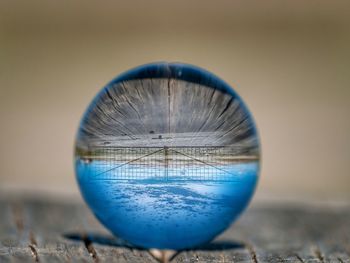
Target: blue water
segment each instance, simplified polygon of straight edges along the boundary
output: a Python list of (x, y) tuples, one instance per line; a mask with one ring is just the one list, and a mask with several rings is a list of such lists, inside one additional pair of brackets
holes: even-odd
[(228, 227), (247, 206), (255, 188), (259, 166), (257, 162), (252, 162), (237, 164), (225, 165), (224, 172), (205, 169), (202, 174), (207, 176), (200, 176), (200, 167), (194, 172), (187, 168), (185, 172), (179, 169), (173, 169), (167, 172), (167, 177), (159, 176), (165, 174), (164, 168), (160, 167), (156, 170), (151, 170), (145, 166), (134, 166), (138, 174), (144, 177), (136, 180), (132, 175), (129, 180), (125, 173), (132, 170), (132, 166), (122, 171), (117, 169), (101, 174), (101, 167), (105, 167), (102, 161), (94, 161), (88, 164), (77, 160), (76, 164), (77, 178), (84, 198), (96, 216), (111, 232), (135, 245), (147, 248), (172, 249), (178, 249), (191, 248), (211, 240)]

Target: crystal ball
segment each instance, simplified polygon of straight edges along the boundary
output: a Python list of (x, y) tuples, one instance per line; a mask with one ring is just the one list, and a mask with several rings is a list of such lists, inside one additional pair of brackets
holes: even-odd
[(210, 72), (191, 65), (176, 63), (155, 63), (134, 68), (116, 77), (99, 92), (88, 107), (81, 121), (76, 138), (75, 153), (75, 167), (77, 180), (84, 199), (100, 222), (115, 235), (138, 247), (181, 250), (196, 247), (213, 239), (227, 228), (247, 206), (254, 192), (257, 182), (259, 170), (259, 143), (256, 126), (247, 107), (237, 93), (225, 82)]

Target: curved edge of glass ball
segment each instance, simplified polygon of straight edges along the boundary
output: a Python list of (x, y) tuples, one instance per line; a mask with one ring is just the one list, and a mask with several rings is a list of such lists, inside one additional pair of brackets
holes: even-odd
[[(245, 206), (236, 216), (232, 221), (236, 220), (249, 203), (254, 193), (259, 177), (260, 169), (261, 147), (259, 135), (257, 129), (253, 116), (244, 102), (233, 88), (221, 79), (212, 73), (196, 66), (180, 63), (171, 63), (162, 62), (156, 63), (146, 64), (129, 70), (119, 75), (105, 86), (95, 97), (86, 110), (81, 121), (77, 136), (77, 138), (81, 127), (84, 123), (84, 120), (89, 116), (89, 112), (93, 110), (103, 94), (109, 89), (119, 83), (133, 80), (162, 78), (171, 79), (176, 79), (201, 85), (219, 90), (224, 93), (227, 93), (240, 102), (240, 107), (244, 110), (252, 124), (253, 133), (256, 138), (257, 144), (257, 155), (259, 156), (258, 169), (256, 173), (257, 178), (252, 193), (247, 201)], [(201, 244), (206, 243), (221, 233), (226, 229), (227, 226), (214, 235), (209, 237), (208, 239), (193, 245), (188, 245), (173, 247), (156, 247), (156, 248), (183, 249), (196, 247)], [(85, 200), (93, 211), (97, 218), (106, 225), (102, 218), (94, 210), (91, 205), (91, 200), (90, 202), (84, 193), (83, 195)], [(151, 248), (155, 248), (155, 247), (131, 241), (127, 239), (130, 242), (142, 247)], [(118, 235), (118, 231), (113, 231), (110, 227), (106, 226), (115, 234)], [(82, 192), (83, 192), (82, 187), (78, 181)], [(78, 177), (78, 172), (76, 169), (77, 179)]]

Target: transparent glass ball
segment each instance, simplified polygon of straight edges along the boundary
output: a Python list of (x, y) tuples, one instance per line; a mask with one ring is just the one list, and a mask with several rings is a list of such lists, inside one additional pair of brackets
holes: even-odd
[(254, 192), (259, 172), (259, 142), (254, 121), (242, 100), (230, 86), (216, 76), (202, 69), (190, 65), (174, 63), (156, 63), (138, 67), (120, 75), (100, 91), (90, 104), (82, 119), (76, 138), (75, 163), (76, 175), (83, 197), (101, 223), (117, 236), (137, 246), (147, 248), (170, 249), (183, 249), (195, 247), (210, 241), (227, 228), (247, 206)]

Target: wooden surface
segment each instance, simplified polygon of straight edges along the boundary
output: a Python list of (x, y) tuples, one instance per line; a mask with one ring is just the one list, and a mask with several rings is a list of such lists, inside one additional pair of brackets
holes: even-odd
[[(194, 250), (178, 252), (171, 262), (323, 262), (350, 262), (350, 206), (302, 206), (266, 204), (262, 205), (253, 205), (233, 226), (211, 243)], [(0, 262), (150, 262), (158, 262), (145, 250), (136, 248), (111, 235), (99, 225), (85, 205), (77, 203), (50, 201), (46, 198), (1, 198), (0, 203)]]
[[(77, 148), (86, 150), (99, 146), (132, 147), (195, 146), (234, 146), (238, 149), (243, 147), (245, 152), (252, 151), (254, 155), (258, 153), (258, 141), (254, 124), (242, 101), (229, 90), (224, 90), (221, 83), (216, 86), (208, 86), (174, 78), (144, 78), (137, 80), (129, 80), (112, 84), (96, 97), (83, 119), (77, 137)], [(159, 67), (168, 69), (168, 64)], [(176, 69), (171, 69), (176, 74)]]

